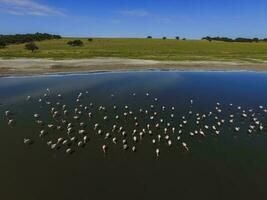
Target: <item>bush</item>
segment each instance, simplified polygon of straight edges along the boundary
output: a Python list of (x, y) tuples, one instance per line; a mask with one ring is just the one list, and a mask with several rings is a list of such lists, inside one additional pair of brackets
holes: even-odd
[(152, 36), (147, 36), (147, 39), (152, 39)]
[(261, 40), (258, 38), (253, 38), (253, 40), (252, 38), (253, 42), (259, 42)]
[(28, 50), (32, 51), (33, 53), (34, 51), (39, 49), (37, 45), (33, 42), (29, 42), (31, 43), (28, 43), (25, 45), (25, 49)]
[(202, 40), (206, 40), (210, 42), (212, 41), (212, 38), (208, 36), (203, 38), (202, 39)]
[(0, 49), (3, 48), (7, 47), (6, 46), (6, 43), (1, 41), (0, 42)]
[(176, 40), (180, 40), (180, 36), (179, 38), (177, 35)]
[(93, 38), (88, 38), (88, 41), (91, 42), (93, 41)]
[(83, 46), (83, 42), (80, 40), (74, 40), (72, 41), (68, 41), (67, 44), (71, 46)]
[(166, 37), (161, 38), (164, 40), (165, 40), (168, 38)]

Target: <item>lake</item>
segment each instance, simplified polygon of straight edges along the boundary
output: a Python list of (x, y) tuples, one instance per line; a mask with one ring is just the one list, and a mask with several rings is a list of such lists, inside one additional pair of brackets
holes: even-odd
[[(1, 135), (0, 146), (1, 157), (0, 164), (0, 192), (2, 199), (34, 200), (39, 199), (113, 199), (117, 198), (134, 199), (261, 199), (267, 198), (267, 73), (245, 72), (198, 72), (153, 71), (149, 72), (105, 72), (101, 73), (6, 77), (0, 77), (0, 131)], [(45, 134), (40, 135), (40, 130), (44, 130)], [(71, 149), (71, 153), (66, 153), (67, 149)], [(78, 133), (81, 129), (85, 133)]]

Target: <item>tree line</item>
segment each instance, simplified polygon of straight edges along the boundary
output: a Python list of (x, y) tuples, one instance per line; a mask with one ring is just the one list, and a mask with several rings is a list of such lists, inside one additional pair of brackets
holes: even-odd
[(231, 42), (267, 42), (267, 38), (262, 39), (256, 38), (243, 38), (241, 37), (233, 39), (232, 38), (224, 37), (214, 37), (206, 36), (208, 37), (203, 37), (202, 40), (207, 40), (211, 42), (212, 41), (216, 41)]
[[(147, 36), (147, 39), (153, 39), (153, 37), (151, 36)], [(175, 37), (176, 40), (180, 40), (181, 38), (178, 36)], [(161, 38), (164, 40), (169, 39), (165, 36)], [(186, 38), (182, 38), (182, 40), (186, 40)]]
[(0, 35), (0, 47), (4, 47), (11, 44), (15, 44), (28, 43), (36, 41), (40, 41), (54, 39), (61, 39), (61, 36), (59, 35), (54, 35), (46, 33), (35, 33), (33, 34), (24, 34), (6, 35)]

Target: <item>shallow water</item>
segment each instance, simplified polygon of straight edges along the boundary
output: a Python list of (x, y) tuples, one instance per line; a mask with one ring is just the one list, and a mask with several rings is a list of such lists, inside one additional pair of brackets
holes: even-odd
[[(267, 192), (265, 188), (267, 181), (267, 115), (258, 106), (267, 107), (267, 73), (237, 72), (132, 72), (128, 73), (106, 73), (46, 76), (20, 77), (0, 77), (0, 131), (1, 135), (0, 146), (1, 157), (0, 164), (0, 192), (2, 199), (96, 199), (105, 198), (150, 199), (154, 198), (159, 199), (175, 198), (180, 199), (230, 199), (267, 198)], [(73, 147), (76, 151), (71, 155), (65, 153), (65, 146), (55, 151), (49, 148), (46, 141), (61, 137), (66, 137), (66, 131), (48, 130), (49, 135), (44, 138), (38, 137), (41, 129), (34, 121), (33, 114), (37, 112), (46, 123), (59, 123), (50, 116), (50, 110), (58, 102), (67, 105), (70, 113), (66, 120), (73, 122), (74, 108), (81, 104), (89, 106), (90, 102), (94, 104), (89, 109), (94, 117), (90, 120), (85, 111), (80, 120), (87, 124), (86, 130), (91, 140), (83, 148)], [(162, 134), (167, 122), (178, 130), (182, 115), (188, 119), (188, 125), (181, 133), (182, 141), (177, 140), (178, 133), (170, 134), (173, 143), (170, 148), (164, 140), (155, 147), (150, 141), (157, 136), (146, 135), (136, 144), (137, 152), (123, 150), (121, 142), (123, 138), (118, 134), (118, 145), (113, 144), (111, 139), (105, 140), (104, 135), (98, 136), (92, 127), (96, 123), (100, 123), (103, 133), (111, 132), (113, 123), (123, 126), (129, 138), (133, 129), (140, 131), (149, 123), (155, 125), (149, 118), (154, 112), (158, 113), (156, 120), (163, 118), (164, 122), (160, 129), (152, 128), (154, 134)], [(190, 131), (196, 130), (195, 113), (208, 114), (211, 110), (214, 114), (217, 101), (221, 104), (222, 113), (215, 114), (221, 119), (229, 120), (229, 115), (234, 113), (236, 117), (234, 125), (224, 124), (218, 136), (208, 129), (205, 137), (193, 137), (189, 135)], [(247, 134), (247, 126), (251, 123), (249, 119), (244, 119), (240, 116), (243, 110), (253, 109), (254, 113), (264, 126), (263, 131), (251, 134)], [(124, 118), (120, 115), (126, 112), (125, 105), (138, 117), (139, 127), (135, 127), (132, 117)], [(16, 123), (12, 129), (7, 124), (7, 119), (4, 115), (5, 110), (10, 110)], [(52, 92), (47, 99), (52, 105), (45, 104), (43, 96), (47, 87)], [(23, 138), (31, 138), (35, 144), (29, 146), (23, 143)], [(148, 116), (139, 113), (140, 108), (150, 111)], [(185, 151), (181, 144), (183, 140), (189, 147), (189, 152)], [(108, 153), (104, 154), (102, 150), (102, 144), (108, 145)], [(75, 100), (80, 92), (84, 93), (79, 104)], [(107, 112), (97, 111), (101, 105), (106, 107)], [(160, 157), (156, 157), (155, 148), (160, 148)], [(215, 121), (208, 120), (204, 122), (211, 126)], [(233, 130), (235, 126), (242, 128), (238, 133)], [(122, 117), (118, 121), (113, 118), (117, 114)], [(128, 143), (130, 148), (135, 143), (129, 139)], [(26, 101), (27, 95), (31, 95), (31, 101)], [(105, 115), (109, 117), (107, 121), (102, 120)], [(161, 107), (166, 105), (166, 109), (163, 113)], [(193, 105), (189, 104), (191, 99), (195, 100)], [(189, 109), (193, 112), (192, 117), (188, 113)], [(39, 98), (43, 99), (42, 103), (37, 102)], [(112, 109), (115, 104), (119, 109)], [(174, 118), (170, 118), (170, 114), (174, 114)], [(170, 107), (176, 107), (173, 112)], [(56, 96), (60, 93), (62, 98)], [(153, 104), (154, 108), (149, 107)], [(238, 110), (239, 105), (242, 109)]]

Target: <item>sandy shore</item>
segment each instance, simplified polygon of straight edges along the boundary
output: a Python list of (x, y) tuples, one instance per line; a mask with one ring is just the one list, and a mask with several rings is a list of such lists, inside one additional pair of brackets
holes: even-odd
[(192, 71), (196, 70), (219, 71), (235, 71), (239, 70), (258, 71), (267, 71), (267, 62), (260, 63), (238, 62), (212, 61), (163, 61), (143, 60), (133, 59), (111, 58), (78, 59), (72, 60), (62, 60), (42, 59), (38, 59), (19, 58), (15, 59), (0, 59), (0, 75), (4, 76), (7, 75), (30, 75), (34, 74), (57, 73), (64, 72), (68, 73), (75, 72), (108, 71), (122, 71), (127, 70), (131, 71), (159, 69), (160, 70), (177, 70), (186, 71), (184, 70)]

